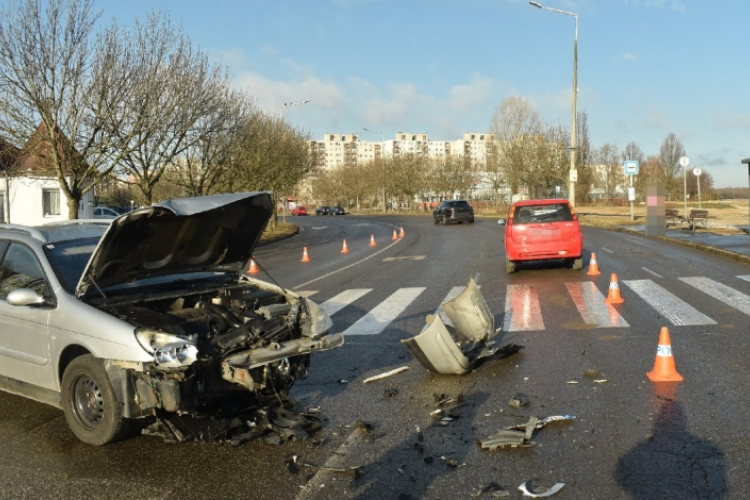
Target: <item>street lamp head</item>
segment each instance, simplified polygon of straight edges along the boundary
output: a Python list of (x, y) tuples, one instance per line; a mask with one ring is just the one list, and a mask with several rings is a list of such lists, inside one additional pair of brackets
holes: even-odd
[(536, 7), (541, 9), (543, 7), (540, 3), (532, 1), (529, 1), (529, 4)]

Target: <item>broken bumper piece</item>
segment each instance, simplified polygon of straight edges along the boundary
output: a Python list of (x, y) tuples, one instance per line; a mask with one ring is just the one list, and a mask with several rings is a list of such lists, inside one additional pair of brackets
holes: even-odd
[(318, 339), (302, 338), (279, 343), (267, 348), (258, 348), (242, 352), (229, 356), (223, 360), (221, 366), (223, 379), (237, 384), (255, 391), (262, 382), (254, 379), (251, 372), (255, 368), (277, 362), (282, 362), (287, 358), (339, 347), (344, 344), (344, 337), (342, 333), (336, 333)]
[(512, 344), (498, 348), (491, 348), (491, 342), (498, 332), (494, 330), (494, 320), (485, 301), (473, 279), (470, 279), (468, 285), (458, 297), (441, 305), (448, 320), (443, 322), (442, 315), (428, 315), (426, 328), (419, 335), (401, 341), (411, 353), (426, 369), (436, 373), (451, 375), (462, 375), (471, 370), (479, 360), (501, 353), (509, 356), (523, 348)]

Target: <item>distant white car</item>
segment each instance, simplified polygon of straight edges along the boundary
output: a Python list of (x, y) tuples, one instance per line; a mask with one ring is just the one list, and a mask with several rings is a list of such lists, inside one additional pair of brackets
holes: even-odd
[(122, 214), (108, 207), (95, 207), (93, 213), (93, 219), (113, 219), (118, 217)]

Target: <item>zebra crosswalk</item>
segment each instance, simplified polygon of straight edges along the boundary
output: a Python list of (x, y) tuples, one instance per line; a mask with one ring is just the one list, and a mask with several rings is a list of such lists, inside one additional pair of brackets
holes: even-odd
[[(667, 321), (676, 326), (716, 325), (717, 321), (698, 309), (703, 305), (695, 307), (651, 279), (622, 280), (630, 295), (629, 300), (640, 299)], [(630, 326), (623, 315), (627, 315), (627, 307), (615, 307), (605, 302), (605, 296), (593, 281), (567, 282), (564, 286), (583, 323), (601, 328), (626, 328)], [(525, 331), (544, 331), (545, 327), (539, 292), (534, 284), (507, 284), (502, 330), (506, 332)], [(363, 315), (343, 331), (344, 335), (375, 335), (381, 333), (395, 320), (425, 291), (427, 287), (406, 287), (398, 289)], [(724, 284), (706, 277), (685, 277), (678, 280), (750, 317), (750, 295)], [(344, 290), (319, 305), (336, 321), (336, 314), (347, 307), (355, 304), (374, 290), (369, 288), (357, 288)], [(465, 286), (453, 286), (440, 304), (454, 299), (464, 290)], [(435, 312), (440, 315), (444, 322), (451, 324), (440, 305)], [(301, 291), (300, 295), (314, 298), (318, 291)], [(741, 275), (738, 279), (750, 282), (750, 275)], [(643, 315), (641, 309), (633, 315)]]

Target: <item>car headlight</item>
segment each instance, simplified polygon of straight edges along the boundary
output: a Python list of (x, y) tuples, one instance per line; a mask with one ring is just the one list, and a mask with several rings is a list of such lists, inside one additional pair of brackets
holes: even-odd
[(317, 304), (311, 300), (305, 299), (310, 317), (312, 321), (310, 331), (312, 338), (316, 338), (328, 332), (333, 325), (329, 315)]
[(148, 329), (138, 328), (135, 332), (136, 337), (141, 346), (148, 352), (154, 356), (155, 363), (161, 367), (166, 368), (177, 368), (189, 366), (196, 361), (198, 352), (197, 348), (190, 340), (174, 335)]

